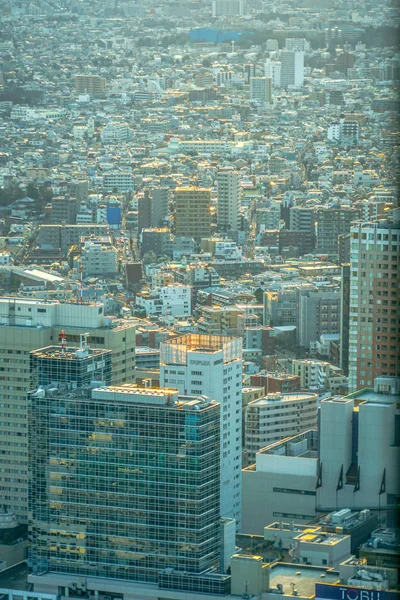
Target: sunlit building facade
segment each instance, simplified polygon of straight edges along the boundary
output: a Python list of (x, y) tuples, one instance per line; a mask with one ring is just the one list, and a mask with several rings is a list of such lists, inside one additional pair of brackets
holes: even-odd
[(219, 501), (219, 404), (203, 396), (178, 396), (177, 390), (164, 388), (150, 389), (126, 385), (117, 387), (83, 388), (69, 392), (64, 387), (39, 389), (29, 394), (30, 452), (30, 469), (31, 475), (29, 504), (30, 532), (30, 571), (33, 576), (50, 574), (52, 583), (57, 581), (57, 574), (157, 583), (160, 571), (170, 568), (195, 574), (201, 574), (219, 566), (220, 548)]

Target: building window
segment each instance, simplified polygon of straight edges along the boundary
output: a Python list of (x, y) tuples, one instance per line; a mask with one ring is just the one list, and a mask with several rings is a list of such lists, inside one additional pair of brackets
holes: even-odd
[(316, 496), (316, 492), (315, 491), (301, 490), (285, 488), (283, 488), (273, 487), (273, 492), (281, 493), (296, 494), (303, 495)]

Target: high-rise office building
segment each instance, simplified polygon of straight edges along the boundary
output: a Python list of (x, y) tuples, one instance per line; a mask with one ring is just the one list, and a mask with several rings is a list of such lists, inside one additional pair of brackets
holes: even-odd
[(46, 386), (52, 383), (65, 384), (71, 389), (89, 385), (93, 382), (102, 382), (107, 385), (111, 385), (111, 350), (90, 348), (84, 341), (80, 347), (73, 348), (66, 346), (50, 346), (30, 352), (30, 367), (31, 389), (35, 389), (40, 386)]
[(104, 304), (98, 303), (84, 304), (16, 298), (0, 298), (0, 397), (3, 425), (0, 432), (0, 450), (2, 458), (2, 470), (0, 474), (0, 495), (4, 504), (15, 513), (20, 523), (27, 520), (27, 421), (26, 394), (30, 387), (30, 351), (56, 344), (61, 330), (65, 328), (68, 345), (78, 345), (82, 334), (89, 333), (88, 343), (97, 348), (105, 348), (111, 350), (112, 384), (120, 384), (135, 380), (135, 328), (131, 321), (104, 316)]
[(292, 206), (289, 210), (289, 214), (290, 230), (306, 233), (311, 236), (310, 244), (314, 249), (316, 238), (316, 228), (315, 224), (316, 220), (316, 209), (312, 206)]
[(221, 435), (220, 456), (221, 478), (221, 504), (220, 513), (222, 517), (235, 518), (240, 528), (241, 510), (242, 412), (242, 338), (208, 335), (188, 334), (163, 342), (160, 346), (160, 381), (163, 386), (176, 387), (180, 393), (196, 395), (202, 393), (221, 404)]
[(157, 583), (161, 572), (167, 569), (197, 575), (220, 570), (219, 470), (220, 405), (204, 396), (179, 396), (176, 389), (140, 388), (131, 385), (70, 390), (61, 385), (42, 388), (28, 393), (30, 462), (31, 477), (29, 503), (30, 525), (30, 581), (36, 588), (58, 590), (90, 577), (92, 590), (105, 594), (110, 589), (109, 580), (123, 592), (128, 581)]
[[(272, 84), (274, 88), (281, 88), (281, 73), (282, 69), (281, 62), (277, 61), (273, 61), (273, 60), (267, 57), (264, 67), (264, 72), (266, 77), (272, 79)], [(277, 41), (275, 40), (269, 40), (272, 41)]]
[(340, 367), (346, 376), (348, 376), (349, 364), (349, 327), (350, 323), (349, 319), (350, 311), (350, 264), (343, 264), (341, 267), (341, 291), (340, 314)]
[(217, 174), (218, 204), (217, 202), (217, 217), (218, 229), (222, 232), (235, 232), (238, 230), (240, 221), (239, 213), (240, 203), (240, 174), (231, 167), (220, 168)]
[(285, 289), (264, 292), (263, 297), (263, 324), (269, 326), (285, 326), (292, 325), (297, 326), (298, 320), (298, 291), (296, 287), (292, 286)]
[(143, 229), (151, 228), (152, 224), (152, 199), (150, 195), (148, 190), (145, 190), (143, 194), (138, 199), (138, 235), (140, 235)]
[(339, 334), (340, 330), (340, 289), (333, 286), (323, 289), (317, 288), (300, 290), (298, 298), (298, 311), (297, 334), (299, 346), (310, 348), (310, 343), (317, 341), (324, 334)]
[(173, 254), (173, 237), (169, 228), (165, 227), (163, 228), (147, 228), (143, 229), (140, 235), (140, 251), (142, 257), (149, 252), (154, 252), (157, 256), (164, 255), (168, 256), (172, 258)]
[(338, 265), (342, 266), (349, 263), (350, 257), (350, 233), (345, 234), (338, 234)]
[(256, 101), (267, 104), (272, 104), (272, 78), (268, 77), (250, 77), (250, 100)]
[(338, 239), (338, 235), (348, 234), (352, 223), (360, 218), (360, 210), (356, 208), (342, 206), (337, 208), (327, 207), (322, 207), (318, 209), (316, 214), (317, 222), (317, 241), (316, 250), (321, 253), (334, 254), (338, 253), (339, 244)]
[(304, 53), (300, 51), (296, 50), (291, 51), (287, 50), (283, 50), (281, 53), (281, 87), (288, 88), (289, 86), (302, 87), (304, 83)]
[(193, 186), (181, 187), (175, 189), (175, 234), (178, 236), (192, 237), (196, 240), (210, 236), (211, 230), (211, 214), (210, 210), (211, 198), (211, 190), (207, 188), (201, 188)]
[(375, 378), (381, 376), (400, 376), (400, 328), (398, 310), (398, 262), (400, 242), (400, 209), (395, 209), (392, 216), (375, 222), (357, 223), (351, 229), (350, 308), (349, 355), (349, 390), (353, 391), (372, 386)]
[(246, 84), (249, 84), (251, 78), (256, 76), (256, 68), (255, 64), (247, 64), (243, 66), (244, 76), (244, 80)]
[(163, 225), (164, 220), (168, 217), (169, 211), (169, 204), (170, 192), (168, 187), (158, 187), (151, 190), (152, 206), (151, 227), (159, 227)]

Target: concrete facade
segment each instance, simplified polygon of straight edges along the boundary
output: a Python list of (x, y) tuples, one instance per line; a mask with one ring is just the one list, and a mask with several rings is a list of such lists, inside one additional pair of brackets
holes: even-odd
[(242, 342), (240, 338), (205, 335), (189, 334), (165, 342), (160, 345), (160, 380), (162, 386), (176, 387), (180, 393), (193, 394), (201, 393), (221, 403), (221, 442), (220, 446), (221, 474), (221, 516), (225, 518), (234, 518), (240, 528), (241, 514), (241, 472), (242, 450)]
[(61, 328), (66, 329), (68, 345), (79, 345), (80, 335), (89, 331), (88, 343), (98, 348), (106, 348), (112, 350), (112, 382), (118, 385), (135, 379), (135, 328), (132, 322), (104, 317), (104, 307), (101, 303), (93, 304), (79, 304), (39, 301), (16, 298), (1, 298), (0, 303), (0, 390), (1, 405), (0, 412), (4, 425), (0, 433), (0, 446), (4, 471), (0, 475), (0, 492), (4, 504), (15, 513), (20, 523), (27, 520), (27, 417), (26, 394), (30, 387), (29, 352), (41, 348), (57, 343)]

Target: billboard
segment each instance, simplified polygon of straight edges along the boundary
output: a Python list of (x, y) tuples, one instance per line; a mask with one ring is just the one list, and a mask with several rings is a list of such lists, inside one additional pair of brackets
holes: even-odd
[(380, 590), (369, 588), (354, 587), (345, 585), (337, 585), (316, 583), (316, 589), (315, 600), (394, 600), (398, 600), (399, 596), (396, 592), (392, 591)]

